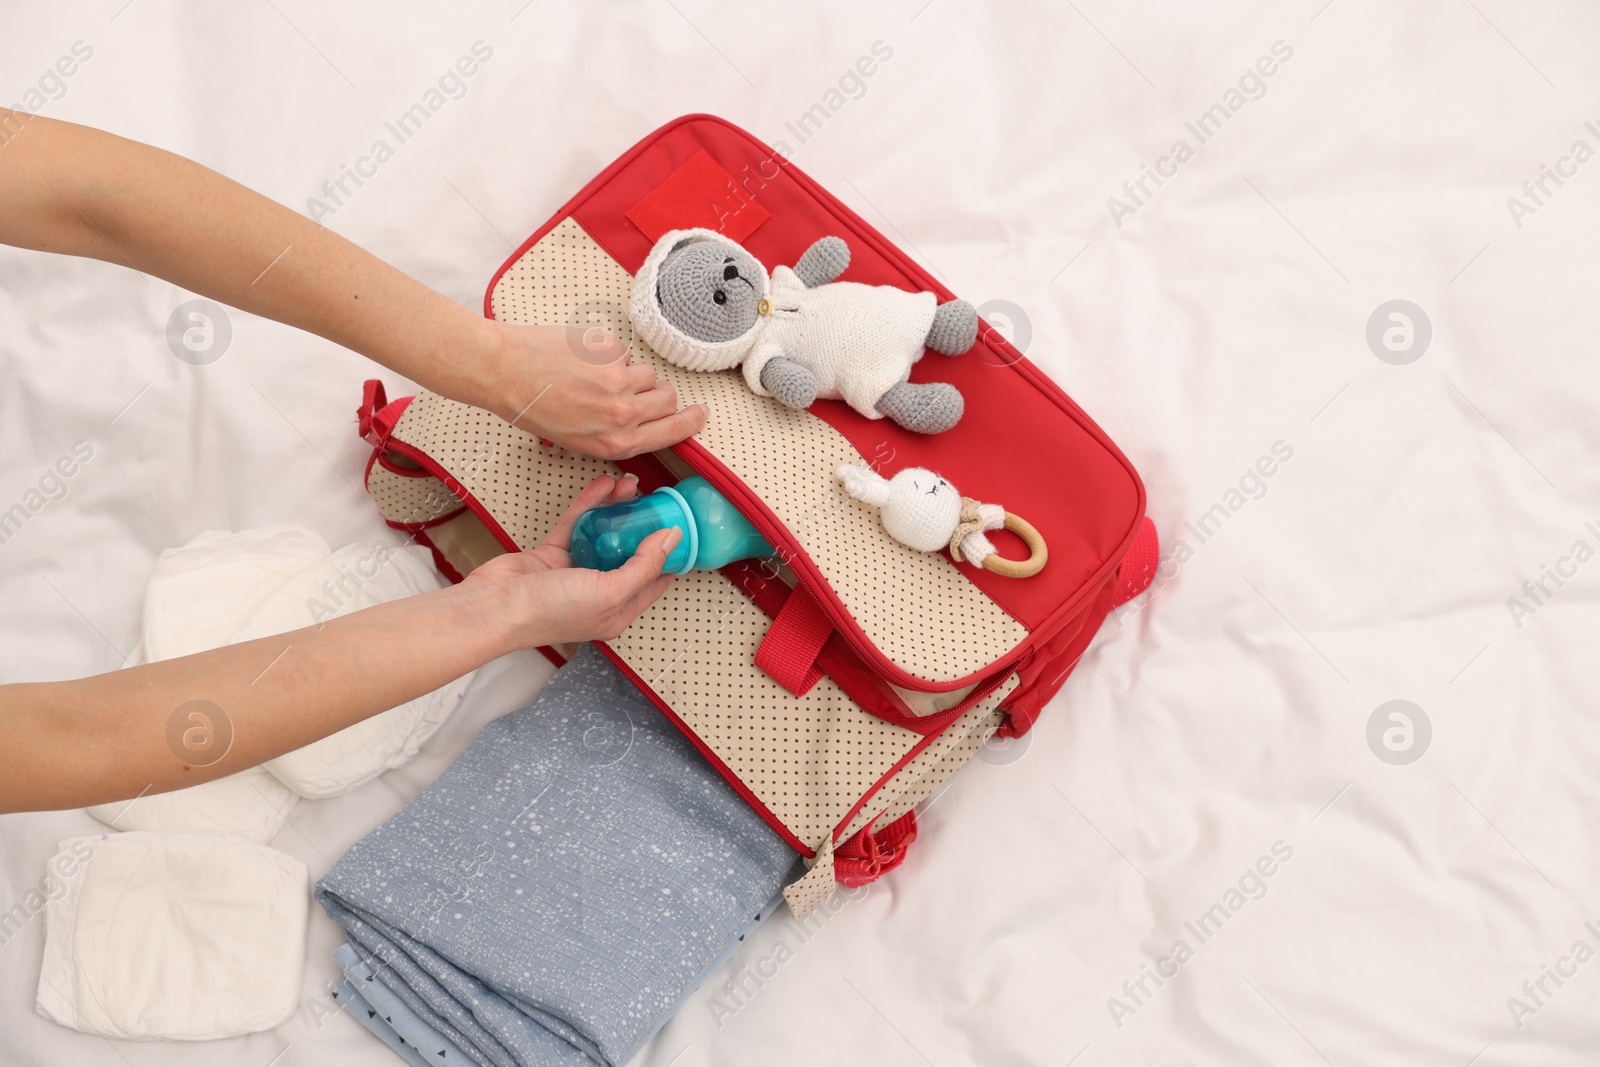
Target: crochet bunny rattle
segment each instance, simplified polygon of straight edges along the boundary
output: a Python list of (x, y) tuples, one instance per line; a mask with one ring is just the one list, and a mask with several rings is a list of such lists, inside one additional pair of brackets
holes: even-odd
[[(849, 496), (880, 508), (884, 529), (897, 540), (920, 551), (935, 551), (946, 546), (957, 563), (966, 560), (1006, 577), (1028, 577), (1038, 573), (1047, 562), (1047, 546), (1038, 531), (1025, 520), (996, 505), (961, 496), (951, 484), (931, 470), (916, 467), (903, 469), (887, 480), (868, 468), (844, 463), (835, 470)], [(985, 533), (1003, 527), (1018, 535), (1031, 549), (1027, 560), (1014, 560), (998, 555)]]

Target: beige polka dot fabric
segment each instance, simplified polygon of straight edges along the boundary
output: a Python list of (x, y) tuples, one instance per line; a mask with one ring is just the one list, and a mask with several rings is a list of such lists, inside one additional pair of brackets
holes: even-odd
[(785, 899), (796, 918), (803, 918), (832, 895), (836, 888), (833, 851), (833, 844), (831, 840), (823, 843), (813, 860), (807, 873), (785, 888), (784, 893)]
[[(932, 740), (868, 714), (826, 677), (802, 698), (794, 697), (753, 664), (771, 620), (723, 575), (693, 571), (680, 578), (609, 647), (776, 819), (819, 860), (790, 898), (800, 914), (832, 892), (831, 849), (880, 813), (892, 820), (926, 797), (976, 750), (1000, 722), (999, 704), (1017, 684), (1011, 677)], [(885, 536), (875, 513), (839, 493), (830, 472), (838, 462), (863, 462), (861, 455), (824, 422), (749, 393), (736, 375), (696, 375), (671, 367), (637, 344), (634, 351), (676, 382), (685, 402), (712, 403), (713, 426), (699, 437), (775, 507), (882, 650), (905, 669), (930, 681), (949, 680), (983, 669), (1027, 634), (943, 559), (909, 550)], [(540, 542), (585, 484), (614, 465), (548, 446), (486, 412), (424, 392), (407, 406), (392, 436), (430, 457), (497, 521), (517, 547), (527, 548)], [(497, 285), (491, 301), (497, 316), (506, 321), (603, 325), (625, 337), (629, 276), (569, 218), (524, 254)], [(374, 464), (368, 486), (389, 521), (416, 522), (450, 514), (452, 496), (437, 477), (407, 477)]]
[(620, 473), (613, 464), (542, 444), (537, 438), (513, 427), (492, 413), (424, 392), (411, 402), (396, 425), (393, 437), (424, 452), (447, 472), (494, 517), (519, 548), (528, 548), (541, 542), (581, 490), (598, 475)]
[(785, 889), (785, 898), (795, 916), (801, 918), (829, 898), (835, 890), (833, 841), (845, 842), (877, 818), (877, 827), (887, 826), (927, 798), (978, 751), (1000, 724), (1002, 716), (994, 707), (1017, 683), (1013, 677), (996, 696), (977, 705), (943, 733), (939, 742), (932, 744), (886, 781), (841, 831), (821, 843), (807, 873)]
[(434, 522), (460, 510), (463, 506), (460, 500), (437, 479), (429, 475), (412, 476), (395, 473), (374, 462), (368, 476), (367, 487), (383, 517), (390, 522), (408, 525)]
[[(769, 625), (769, 618), (729, 581), (715, 573), (693, 572), (676, 580), (665, 595), (645, 612), (610, 646), (740, 778), (754, 795), (804, 843), (814, 847), (922, 739), (921, 735), (865, 713), (826, 676), (802, 698), (796, 698), (753, 664), (754, 653)], [(927, 748), (942, 753), (961, 740), (976, 719), (989, 715), (1015, 684), (1014, 679), (969, 711)], [(913, 760), (912, 781), (927, 768)]]
[(1003, 716), (995, 708), (1015, 687), (1017, 680), (1013, 678), (1006, 683), (998, 693), (974, 706), (941, 734), (939, 739), (921, 752), (903, 768), (883, 784), (837, 836), (842, 841), (854, 835), (877, 816), (877, 827), (886, 826), (929, 796), (978, 751), (998, 727)]
[(780, 517), (876, 647), (907, 673), (930, 682), (947, 682), (980, 671), (1016, 647), (1028, 632), (940, 555), (917, 552), (885, 534), (877, 510), (848, 498), (831, 473), (841, 463), (870, 465), (860, 452), (825, 421), (751, 393), (738, 370), (705, 375), (669, 365), (632, 334), (626, 312), (633, 279), (569, 217), (522, 255), (502, 277), (490, 297), (495, 316), (502, 321), (540, 324), (603, 325), (632, 342), (636, 360), (651, 362), (660, 376), (672, 381), (684, 404), (707, 402), (714, 414), (697, 439), (730, 468)]

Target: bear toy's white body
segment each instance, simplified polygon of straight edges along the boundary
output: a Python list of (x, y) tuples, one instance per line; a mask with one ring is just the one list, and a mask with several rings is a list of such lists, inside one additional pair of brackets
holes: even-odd
[(762, 317), (754, 336), (755, 344), (742, 363), (747, 386), (763, 397), (772, 395), (761, 383), (761, 372), (771, 359), (782, 356), (801, 364), (815, 376), (818, 398), (841, 399), (866, 418), (883, 418), (875, 405), (889, 389), (908, 378), (912, 365), (924, 355), (926, 339), (937, 309), (937, 297), (931, 292), (912, 293), (890, 286), (871, 286), (850, 282), (834, 282), (808, 289), (790, 267), (780, 265), (772, 270), (769, 292), (770, 313)]

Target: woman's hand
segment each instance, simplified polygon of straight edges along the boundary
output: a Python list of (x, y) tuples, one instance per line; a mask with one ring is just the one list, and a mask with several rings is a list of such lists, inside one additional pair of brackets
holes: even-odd
[(476, 568), (457, 588), (490, 625), (519, 648), (587, 640), (614, 638), (668, 587), (673, 577), (660, 572), (682, 533), (674, 526), (645, 538), (634, 556), (619, 569), (608, 572), (573, 567), (568, 550), (573, 525), (584, 511), (637, 496), (637, 479), (627, 475), (619, 480), (603, 474), (583, 490), (542, 543), (529, 551), (501, 555)]
[(610, 333), (598, 327), (524, 326), (490, 322), (496, 337), (495, 373), (485, 382), (494, 392), (476, 399), (477, 406), (486, 407), (519, 428), (577, 452), (605, 459), (622, 459), (673, 445), (704, 428), (709, 413), (705, 404), (698, 404), (679, 410), (677, 393), (670, 382), (659, 380), (651, 365), (632, 362), (628, 347)]
[(559, 326), (515, 326), (482, 318), (310, 220), (182, 157), (92, 129), (0, 108), (0, 132), (6, 156), (0, 174), (0, 243), (103, 259), (131, 267), (257, 315), (277, 319), (357, 351), (439, 394), (493, 411), (514, 425), (572, 450), (605, 459), (620, 459), (675, 444), (704, 428), (708, 413), (704, 404), (678, 410), (676, 391), (648, 366), (629, 363), (627, 347), (601, 330)]

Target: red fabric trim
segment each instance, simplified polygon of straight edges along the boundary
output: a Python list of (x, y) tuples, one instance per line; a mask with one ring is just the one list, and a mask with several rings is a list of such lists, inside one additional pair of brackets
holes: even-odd
[(874, 832), (870, 823), (834, 851), (835, 880), (849, 889), (870, 883), (896, 867), (904, 860), (910, 845), (916, 840), (918, 829), (914, 811), (909, 811), (888, 825)]
[[(467, 493), (454, 477), (434, 460), (419, 449), (395, 439), (389, 439), (387, 447), (415, 461), (444, 484), (446, 488), (482, 521), (491, 534), (509, 552), (521, 552), (520, 548), (481, 503)], [(419, 524), (419, 528), (437, 525), (440, 520), (431, 520), (427, 523)], [(458, 509), (452, 516), (460, 513)]]
[(386, 452), (376, 452), (378, 464), (391, 473), (404, 477), (415, 478), (424, 478), (431, 477), (426, 471), (410, 467), (401, 466), (390, 460)]
[(381, 448), (381, 443), (373, 428), (373, 414), (387, 404), (386, 391), (381, 381), (377, 379), (369, 379), (363, 383), (363, 399), (357, 410), (358, 435), (376, 448)]
[(1093, 639), (1110, 608), (1118, 587), (1115, 578), (1108, 578), (1098, 592), (1098, 597), (1091, 609), (1085, 611), (1076, 626), (1064, 627), (1038, 648), (1032, 659), (1018, 670), (1019, 685), (1005, 701), (1006, 718), (996, 732), (1001, 737), (1019, 737), (1030, 729), (1045, 705), (1062, 687)]
[[(946, 728), (969, 709), (986, 697), (1011, 676), (1009, 672), (997, 676), (983, 685), (978, 687), (955, 707), (939, 715), (926, 717), (931, 722), (922, 739), (918, 742), (877, 781), (845, 814), (836, 826), (834, 832), (836, 836), (877, 794), (888, 781), (921, 753), (929, 744), (942, 735)], [(901, 723), (911, 729), (916, 727)]]
[[(463, 578), (424, 531), (428, 526), (435, 525), (459, 514), (465, 508), (457, 508), (445, 517), (424, 524), (409, 524), (385, 520), (389, 527), (405, 534), (415, 543), (426, 548), (431, 552), (436, 568), (453, 584), (458, 584)], [(364, 469), (363, 486), (370, 492), (370, 475), (373, 464), (381, 459), (383, 452), (375, 446)]]
[(371, 379), (364, 382), (362, 402), (357, 410), (358, 435), (376, 448), (382, 449), (400, 416), (413, 398), (407, 396), (391, 403), (387, 400), (385, 388), (380, 380)]
[[(456, 517), (468, 509), (463, 505), (428, 520), (417, 523), (406, 523), (385, 519), (386, 524), (397, 530), (408, 533), (416, 533), (442, 524)], [(391, 465), (383, 462), (385, 452), (375, 448), (369, 457), (363, 474), (363, 486), (370, 493), (370, 476), (372, 467), (376, 464), (380, 464), (387, 470), (392, 469)], [(419, 471), (420, 476), (432, 477), (428, 471)]]
[(463, 505), (433, 519), (417, 523), (407, 523), (390, 520), (385, 520), (387, 524), (394, 529), (409, 533), (415, 533), (428, 530), (442, 525), (470, 510)]
[(1141, 524), (1133, 544), (1119, 566), (1117, 573), (1117, 594), (1112, 604), (1113, 608), (1132, 599), (1149, 587), (1155, 575), (1159, 562), (1159, 538), (1153, 522), (1146, 516)]
[[(894, 725), (922, 734), (938, 733), (993, 687), (993, 683), (978, 687), (976, 696), (970, 695), (950, 709), (932, 715), (919, 715), (910, 708), (901, 697), (877, 672), (862, 661), (836, 630), (828, 638), (817, 658), (817, 665), (863, 710)], [(774, 617), (782, 610), (790, 591), (788, 586), (767, 573), (759, 561), (741, 561), (719, 571), (769, 616)], [(1003, 671), (998, 676), (1002, 681), (1011, 672)]]
[(464, 577), (448, 560), (442, 552), (422, 530), (407, 530), (390, 522), (392, 527), (408, 534), (415, 543), (430, 550), (437, 568), (452, 584), (459, 584)]
[(805, 696), (824, 675), (816, 660), (834, 629), (829, 615), (802, 586), (791, 591), (756, 650), (753, 663), (795, 696)]

